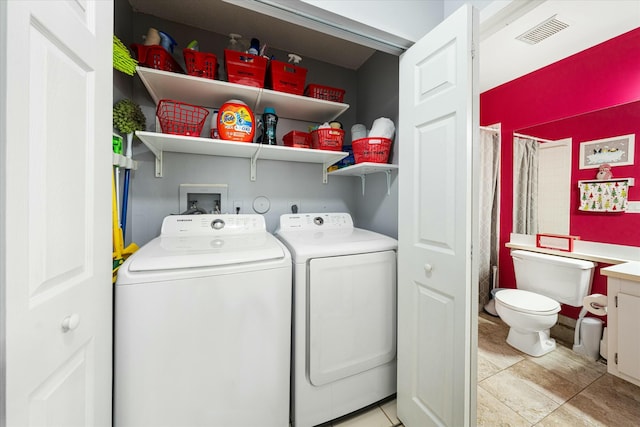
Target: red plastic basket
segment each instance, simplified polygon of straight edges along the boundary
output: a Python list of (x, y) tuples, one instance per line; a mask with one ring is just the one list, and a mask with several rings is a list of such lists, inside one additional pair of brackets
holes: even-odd
[(313, 84), (309, 84), (305, 91), (306, 96), (318, 99), (328, 100), (329, 101), (342, 103), (344, 99), (345, 90), (337, 88), (319, 85)]
[(341, 152), (344, 138), (344, 130), (331, 128), (324, 128), (311, 131), (312, 148), (321, 150), (340, 151)]
[(215, 55), (210, 53), (205, 53), (193, 50), (194, 49), (184, 49), (183, 54), (188, 75), (189, 75), (211, 79), (215, 79), (215, 76), (217, 68), (217, 59)]
[(285, 135), (283, 138), (284, 145), (286, 146), (300, 148), (311, 148), (310, 136), (309, 133), (300, 131), (293, 130)]
[(267, 65), (267, 59), (263, 57), (230, 50), (224, 50), (225, 65), (227, 72), (227, 78), (228, 82), (263, 88), (265, 81)]
[(200, 137), (206, 119), (209, 113), (205, 108), (193, 105), (166, 99), (161, 99), (158, 104), (156, 114), (159, 120), (161, 129), (163, 133), (179, 135), (193, 136)]
[(274, 60), (269, 61), (268, 79), (269, 85), (273, 90), (288, 93), (299, 95), (303, 95), (304, 91), (307, 72), (306, 68), (301, 67), (285, 62)]
[(182, 68), (168, 51), (166, 51), (162, 46), (154, 45), (147, 46), (140, 44), (132, 44), (131, 47), (135, 54), (140, 65), (150, 68), (185, 74)]
[(363, 138), (352, 141), (352, 146), (354, 154), (355, 163), (371, 162), (376, 163), (387, 163), (389, 158), (391, 143), (391, 139), (383, 138), (377, 138)]

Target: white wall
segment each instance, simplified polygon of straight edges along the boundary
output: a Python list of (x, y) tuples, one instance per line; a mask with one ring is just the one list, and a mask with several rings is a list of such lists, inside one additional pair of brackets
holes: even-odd
[(443, 18), (443, 5), (449, 1), (437, 0), (378, 0), (372, 1), (350, 0), (300, 0), (300, 1), (367, 25), (409, 40), (415, 42), (436, 26)]
[(443, 3), (444, 8), (443, 13), (443, 17), (446, 18), (466, 3), (472, 4), (474, 6), (478, 9), (481, 10), (493, 3), (496, 4), (508, 4), (512, 0), (449, 0), (445, 0)]
[[(398, 121), (398, 104), (399, 58), (388, 54), (377, 52), (358, 70), (358, 100), (357, 121), (370, 129), (374, 120), (380, 117), (387, 117), (394, 121), (397, 129)], [(384, 234), (397, 238), (398, 230), (397, 218), (398, 214), (398, 172), (391, 172), (391, 192), (387, 195), (387, 187), (386, 174), (382, 173), (371, 174), (366, 176), (364, 196), (359, 185), (353, 197), (356, 208), (356, 223), (358, 227), (375, 230)], [(400, 141), (396, 136), (392, 148), (390, 158), (391, 163), (398, 164), (398, 152)]]
[(540, 232), (569, 235), (571, 188), (571, 138), (561, 142), (541, 143), (538, 152), (539, 157), (538, 176), (538, 228)]

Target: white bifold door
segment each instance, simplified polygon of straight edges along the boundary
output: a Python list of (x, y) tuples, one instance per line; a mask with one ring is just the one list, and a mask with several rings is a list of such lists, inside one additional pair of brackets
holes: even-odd
[(0, 1), (0, 280), (0, 400), (0, 426), (111, 426), (112, 341), (111, 222), (112, 47), (113, 5), (112, 0), (40, 1)]
[(477, 196), (474, 163), (477, 156), (474, 141), (478, 139), (477, 46), (478, 13), (471, 6), (465, 5), (405, 52), (400, 58), (399, 119), (399, 207), (398, 292), (398, 384), (397, 405), (399, 418), (407, 427), (448, 426), (465, 426), (475, 424), (477, 321), (477, 270), (472, 263), (472, 244), (477, 233)]

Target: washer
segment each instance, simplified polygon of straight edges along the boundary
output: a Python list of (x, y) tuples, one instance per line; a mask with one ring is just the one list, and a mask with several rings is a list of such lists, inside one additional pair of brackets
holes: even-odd
[(396, 392), (396, 261), (397, 241), (387, 236), (354, 227), (351, 216), (346, 213), (323, 213), (319, 214), (291, 214), (281, 216), (276, 236), (286, 244), (292, 255), (294, 283), (291, 419), (295, 427), (315, 426), (357, 410), (391, 395)]
[(291, 325), (291, 257), (285, 246), (266, 230), (265, 221), (261, 215), (177, 215), (164, 218), (160, 235), (138, 250), (120, 267), (115, 292), (114, 419), (115, 427), (137, 426), (264, 426), (285, 427), (289, 424)]

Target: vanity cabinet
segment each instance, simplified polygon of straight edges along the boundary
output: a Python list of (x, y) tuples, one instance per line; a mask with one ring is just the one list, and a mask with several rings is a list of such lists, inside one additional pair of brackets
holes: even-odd
[(640, 386), (640, 262), (632, 262), (605, 268), (600, 271), (607, 276), (608, 310), (607, 322), (608, 337), (608, 372), (635, 384)]

